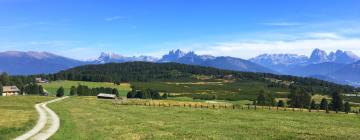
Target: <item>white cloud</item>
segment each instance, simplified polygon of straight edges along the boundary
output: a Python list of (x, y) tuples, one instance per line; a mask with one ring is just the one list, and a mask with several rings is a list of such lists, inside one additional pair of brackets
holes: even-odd
[(105, 21), (113, 21), (121, 19), (122, 19), (126, 18), (122, 16), (115, 16), (111, 17), (105, 18)]
[(260, 41), (244, 42), (230, 42), (218, 43), (214, 45), (204, 48), (200, 48), (195, 51), (201, 54), (209, 54), (219, 56), (224, 56), (222, 55), (238, 57), (246, 59), (265, 53), (289, 53), (296, 54), (309, 55), (313, 49), (318, 48), (328, 51), (334, 51), (339, 49), (344, 50), (352, 51), (357, 54), (360, 54), (360, 39), (310, 39), (306, 40), (284, 41), (264, 41), (258, 40)]
[(306, 37), (307, 36), (311, 38), (326, 39), (339, 39), (343, 38), (339, 35), (335, 33), (327, 32), (312, 32), (310, 33), (306, 33)]

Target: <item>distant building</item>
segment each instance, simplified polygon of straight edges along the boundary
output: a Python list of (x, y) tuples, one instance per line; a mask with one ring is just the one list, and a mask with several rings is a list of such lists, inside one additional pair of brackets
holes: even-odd
[(20, 90), (15, 86), (3, 86), (3, 91), (2, 96), (14, 96), (19, 95)]
[(35, 78), (36, 83), (47, 83), (50, 82), (46, 79), (39, 78)]
[(97, 95), (97, 98), (102, 99), (116, 99), (116, 95), (112, 94), (100, 93)]

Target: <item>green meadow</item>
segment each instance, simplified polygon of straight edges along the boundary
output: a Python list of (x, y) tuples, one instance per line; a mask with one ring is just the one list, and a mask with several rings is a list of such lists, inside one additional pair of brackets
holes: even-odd
[(70, 90), (71, 86), (85, 85), (91, 88), (102, 87), (117, 88), (119, 91), (120, 95), (125, 96), (126, 96), (127, 92), (131, 90), (130, 85), (129, 83), (122, 83), (119, 85), (113, 84), (115, 83), (101, 82), (95, 82), (77, 81), (53, 81), (49, 83), (45, 83), (41, 84), (45, 90), (47, 90), (51, 95), (55, 95), (58, 88), (62, 86), (65, 90), (65, 95), (69, 95)]
[(53, 99), (53, 97), (28, 96), (17, 96), (1, 97), (0, 95), (0, 140), (5, 140), (12, 139), (31, 129), (36, 123), (37, 121), (38, 115), (34, 107), (35, 104), (38, 103)]
[(207, 109), (180, 107), (157, 107), (126, 105), (116, 105), (110, 100), (99, 100), (94, 97), (72, 97), (65, 100), (48, 105), (61, 117), (61, 125), (60, 129), (51, 139), (55, 140), (72, 139), (102, 139), (106, 140), (127, 139), (249, 139), (253, 140), (274, 139), (322, 139), (326, 140), (333, 139), (358, 139), (360, 136), (360, 121), (359, 116), (352, 114), (343, 114), (308, 112), (275, 111), (261, 110), (243, 110), (221, 109)]

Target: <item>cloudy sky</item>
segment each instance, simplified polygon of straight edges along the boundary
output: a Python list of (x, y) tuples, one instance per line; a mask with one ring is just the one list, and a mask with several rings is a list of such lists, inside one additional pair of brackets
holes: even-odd
[(138, 55), (149, 55), (160, 56), (172, 49), (181, 49), (189, 51), (195, 51), (200, 54), (209, 54), (219, 56), (223, 55), (244, 58), (249, 58), (264, 53), (292, 53), (309, 55), (314, 48), (318, 48), (330, 51), (339, 49), (353, 51), (360, 56), (360, 0), (245, 0), (120, 0), (65, 0), (0, 0), (0, 51), (45, 51), (78, 59), (87, 59), (96, 58), (102, 52), (113, 52), (127, 56)]

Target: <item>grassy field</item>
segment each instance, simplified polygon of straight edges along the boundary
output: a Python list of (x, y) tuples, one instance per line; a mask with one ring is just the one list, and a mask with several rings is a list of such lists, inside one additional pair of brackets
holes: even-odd
[(107, 140), (124, 139), (252, 139), (322, 139), (326, 140), (333, 139), (358, 139), (360, 136), (360, 121), (359, 116), (354, 115), (299, 112), (293, 112), (257, 110), (257, 111), (252, 110), (210, 109), (199, 109), (179, 107), (155, 107), (124, 105), (115, 105), (109, 100), (98, 100), (94, 97), (71, 97), (71, 98), (49, 105), (53, 109), (58, 113), (61, 119), (61, 128), (51, 139), (55, 140), (72, 139), (103, 139)]
[(34, 106), (37, 103), (52, 99), (52, 97), (27, 96), (19, 96), (1, 97), (0, 95), (0, 140), (3, 140), (12, 139), (19, 135), (20, 135), (30, 129), (34, 126), (37, 120), (38, 116)]
[(120, 85), (116, 85), (112, 83), (104, 82), (95, 82), (77, 81), (51, 81), (53, 82), (41, 84), (44, 88), (45, 89), (53, 95), (56, 94), (57, 89), (61, 86), (64, 87), (65, 91), (65, 95), (68, 95), (70, 91), (71, 86), (85, 85), (91, 88), (100, 87), (104, 87), (117, 88), (119, 91), (120, 95), (125, 96), (126, 96), (127, 92), (131, 90), (130, 85), (131, 84), (125, 83), (121, 83)]

